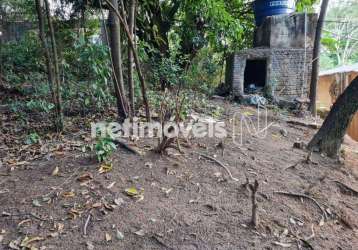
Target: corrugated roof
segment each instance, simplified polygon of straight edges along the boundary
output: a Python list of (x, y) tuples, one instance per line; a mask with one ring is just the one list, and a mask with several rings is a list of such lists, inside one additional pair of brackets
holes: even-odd
[(338, 73), (354, 72), (358, 72), (358, 63), (351, 65), (346, 65), (334, 68), (329, 70), (321, 71), (319, 75), (319, 76), (330, 75)]

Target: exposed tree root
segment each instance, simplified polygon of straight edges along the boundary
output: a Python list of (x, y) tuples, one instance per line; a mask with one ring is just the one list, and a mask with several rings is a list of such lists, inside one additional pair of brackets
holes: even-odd
[(299, 198), (304, 198), (312, 201), (320, 210), (324, 218), (326, 219), (328, 218), (325, 210), (318, 202), (318, 201), (311, 197), (303, 194), (292, 193), (288, 192), (276, 191), (273, 193), (277, 194), (289, 196)]
[(221, 162), (214, 158), (204, 154), (196, 152), (196, 153), (202, 157), (207, 159), (213, 161), (223, 168), (225, 169), (225, 170), (233, 181), (237, 182), (240, 180), (232, 176), (232, 174), (230, 170)]

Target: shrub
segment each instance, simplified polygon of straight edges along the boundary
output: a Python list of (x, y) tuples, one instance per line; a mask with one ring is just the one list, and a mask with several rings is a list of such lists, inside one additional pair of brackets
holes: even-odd
[(108, 137), (100, 137), (97, 141), (95, 147), (95, 151), (97, 158), (98, 161), (101, 162), (107, 162), (111, 156), (117, 148), (112, 139)]

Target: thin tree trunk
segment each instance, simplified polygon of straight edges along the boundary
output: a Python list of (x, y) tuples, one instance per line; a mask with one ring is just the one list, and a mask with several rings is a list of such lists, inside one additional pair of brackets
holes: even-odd
[(146, 83), (143, 74), (141, 70), (140, 61), (137, 53), (135, 44), (131, 38), (130, 32), (128, 26), (116, 7), (109, 0), (105, 0), (110, 10), (110, 12), (114, 13), (119, 19), (126, 33), (130, 47), (133, 53), (134, 61), (135, 62), (138, 75), (141, 85), (141, 90), (142, 94), (143, 102), (145, 109), (147, 120), (150, 121), (151, 119), (149, 105), (147, 97), (146, 88)]
[[(47, 42), (45, 36), (45, 28), (44, 15), (43, 8), (41, 4), (41, 0), (36, 0), (36, 9), (38, 17), (39, 29), (39, 37), (42, 44), (42, 49), (44, 53), (48, 79), (49, 90), (52, 98), (52, 100), (55, 104), (56, 106), (57, 101), (56, 96), (54, 90), (54, 72), (52, 66), (52, 61), (50, 53)], [(55, 118), (55, 122), (54, 124), (57, 128), (58, 113), (56, 108)]]
[(56, 101), (53, 88), (54, 82), (53, 72), (51, 66), (51, 61), (50, 54), (47, 43), (45, 37), (45, 26), (44, 21), (43, 12), (41, 4), (41, 0), (36, 0), (36, 8), (38, 17), (39, 27), (39, 37), (42, 44), (42, 49), (45, 55), (45, 58), (48, 76), (48, 81), (50, 92), (54, 103)]
[[(134, 60), (133, 59), (133, 52), (129, 47), (128, 50), (128, 81), (130, 112), (130, 117), (133, 118), (135, 114), (134, 92), (134, 88), (133, 69), (134, 71), (133, 64)], [(129, 0), (129, 9), (128, 14), (129, 16), (128, 20), (128, 24), (129, 30), (131, 34), (131, 38), (134, 42), (135, 36), (135, 16), (136, 4), (136, 0)]]
[(320, 58), (319, 60), (320, 52), (320, 47), (323, 27), (329, 1), (330, 0), (323, 0), (322, 2), (321, 9), (316, 29), (315, 41), (314, 42), (313, 54), (312, 71), (310, 89), (310, 102), (309, 109), (314, 116), (316, 116), (316, 108), (317, 90), (317, 86), (319, 70), (319, 66)]
[(358, 76), (352, 82), (346, 89), (338, 98), (324, 122), (321, 128), (308, 145), (308, 149), (321, 152), (326, 154), (330, 157), (335, 158), (339, 157), (339, 152), (344, 136), (351, 121), (354, 115), (358, 109)]
[(46, 9), (46, 14), (48, 22), (51, 44), (52, 53), (52, 57), (53, 61), (52, 62), (54, 69), (54, 73), (55, 87), (56, 87), (55, 91), (56, 103), (57, 119), (56, 124), (57, 122), (57, 129), (58, 131), (62, 131), (64, 126), (63, 117), (62, 103), (61, 92), (60, 80), (59, 69), (58, 58), (56, 42), (55, 37), (54, 29), (51, 16), (49, 3), (48, 0), (44, 0), (45, 5)]
[(48, 22), (51, 43), (52, 55), (52, 62), (54, 70), (54, 76), (53, 76), (55, 84), (55, 93), (56, 103), (55, 101), (57, 116), (57, 120), (56, 122), (58, 131), (62, 131), (64, 126), (63, 117), (62, 103), (61, 92), (60, 80), (59, 69), (58, 58), (56, 42), (55, 37), (54, 29), (51, 16), (49, 3), (48, 0), (44, 0), (45, 5), (46, 9), (46, 14)]
[[(122, 57), (121, 49), (120, 30), (120, 25), (119, 20), (115, 13), (115, 11), (111, 9), (109, 13), (108, 19), (110, 28), (110, 43), (111, 53), (113, 65), (113, 79), (115, 92), (117, 100), (118, 115), (122, 119), (126, 119), (128, 116), (128, 111), (127, 107), (128, 107), (125, 96), (123, 80)], [(118, 11), (118, 4), (117, 0), (111, 0), (112, 4), (116, 11)]]

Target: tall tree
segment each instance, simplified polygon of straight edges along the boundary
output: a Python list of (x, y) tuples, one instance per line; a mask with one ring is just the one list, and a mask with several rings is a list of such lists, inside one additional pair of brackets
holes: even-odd
[(50, 53), (45, 35), (45, 26), (43, 8), (41, 2), (41, 0), (36, 0), (35, 2), (38, 19), (39, 31), (39, 37), (42, 44), (42, 49), (44, 53), (45, 57), (45, 61), (46, 63), (48, 80), (49, 88), (53, 101), (54, 102), (56, 102), (55, 94), (53, 89), (54, 83), (54, 78), (51, 64), (51, 60)]
[[(130, 49), (128, 49), (128, 80), (129, 96), (130, 116), (133, 117), (134, 115), (135, 104), (134, 101), (134, 90), (133, 65), (134, 61), (133, 56), (133, 51)], [(131, 38), (128, 39), (136, 40), (135, 39), (135, 18), (136, 4), (136, 0), (129, 0), (128, 15), (128, 24), (129, 30), (131, 34)]]
[[(38, 19), (39, 29), (39, 35), (44, 53), (47, 71), (49, 88), (53, 102), (55, 103), (56, 110), (55, 117), (55, 126), (58, 131), (61, 131), (63, 128), (63, 115), (61, 103), (60, 85), (58, 73), (58, 67), (56, 47), (54, 36), (54, 32), (51, 18), (50, 16), (49, 3), (45, 0), (45, 9), (51, 35), (51, 42), (52, 54), (48, 45), (46, 37), (45, 29), (44, 10), (43, 5), (41, 0), (36, 0), (35, 2)], [(54, 86), (56, 86), (56, 91), (54, 90)]]
[(131, 36), (125, 17), (122, 16), (118, 10), (118, 5), (117, 3), (117, 8), (109, 1), (111, 0), (104, 0), (108, 6), (106, 6), (110, 9), (110, 13), (111, 13), (117, 16), (119, 20), (123, 27), (128, 39), (129, 45), (129, 49), (131, 49), (133, 53), (134, 60), (136, 67), (137, 72), (140, 83), (143, 101), (144, 106), (147, 120), (150, 121), (151, 119), (150, 113), (149, 104), (147, 96), (146, 82), (144, 76), (142, 72), (139, 58), (135, 44)]
[(333, 106), (330, 112), (324, 122), (322, 126), (318, 132), (310, 142), (308, 146), (308, 149), (321, 152), (326, 153), (329, 157), (336, 158), (339, 156), (339, 152), (344, 136), (351, 121), (354, 115), (358, 110), (358, 76), (352, 82), (346, 89), (339, 97)]
[(50, 36), (51, 45), (52, 53), (52, 62), (54, 71), (55, 92), (55, 96), (56, 100), (55, 104), (57, 113), (57, 130), (62, 131), (64, 126), (63, 115), (62, 104), (61, 89), (60, 78), (59, 69), (58, 56), (54, 29), (51, 14), (50, 6), (48, 0), (44, 0), (46, 11), (46, 15), (47, 17)]
[(316, 116), (316, 108), (317, 90), (317, 86), (319, 69), (319, 65), (320, 59), (319, 60), (321, 44), (322, 31), (325, 19), (328, 6), (329, 0), (322, 0), (321, 8), (316, 29), (315, 39), (314, 43), (313, 54), (312, 73), (311, 77), (310, 92), (310, 102), (309, 109), (314, 116)]
[(115, 10), (110, 9), (108, 21), (110, 28), (110, 41), (111, 54), (113, 66), (113, 80), (115, 92), (117, 100), (117, 104), (118, 114), (121, 119), (126, 119), (128, 116), (128, 106), (125, 95), (124, 88), (123, 72), (122, 63), (121, 41), (120, 32), (120, 24), (119, 19), (115, 12), (116, 9), (118, 11), (118, 0), (111, 0), (111, 3), (115, 9)]

